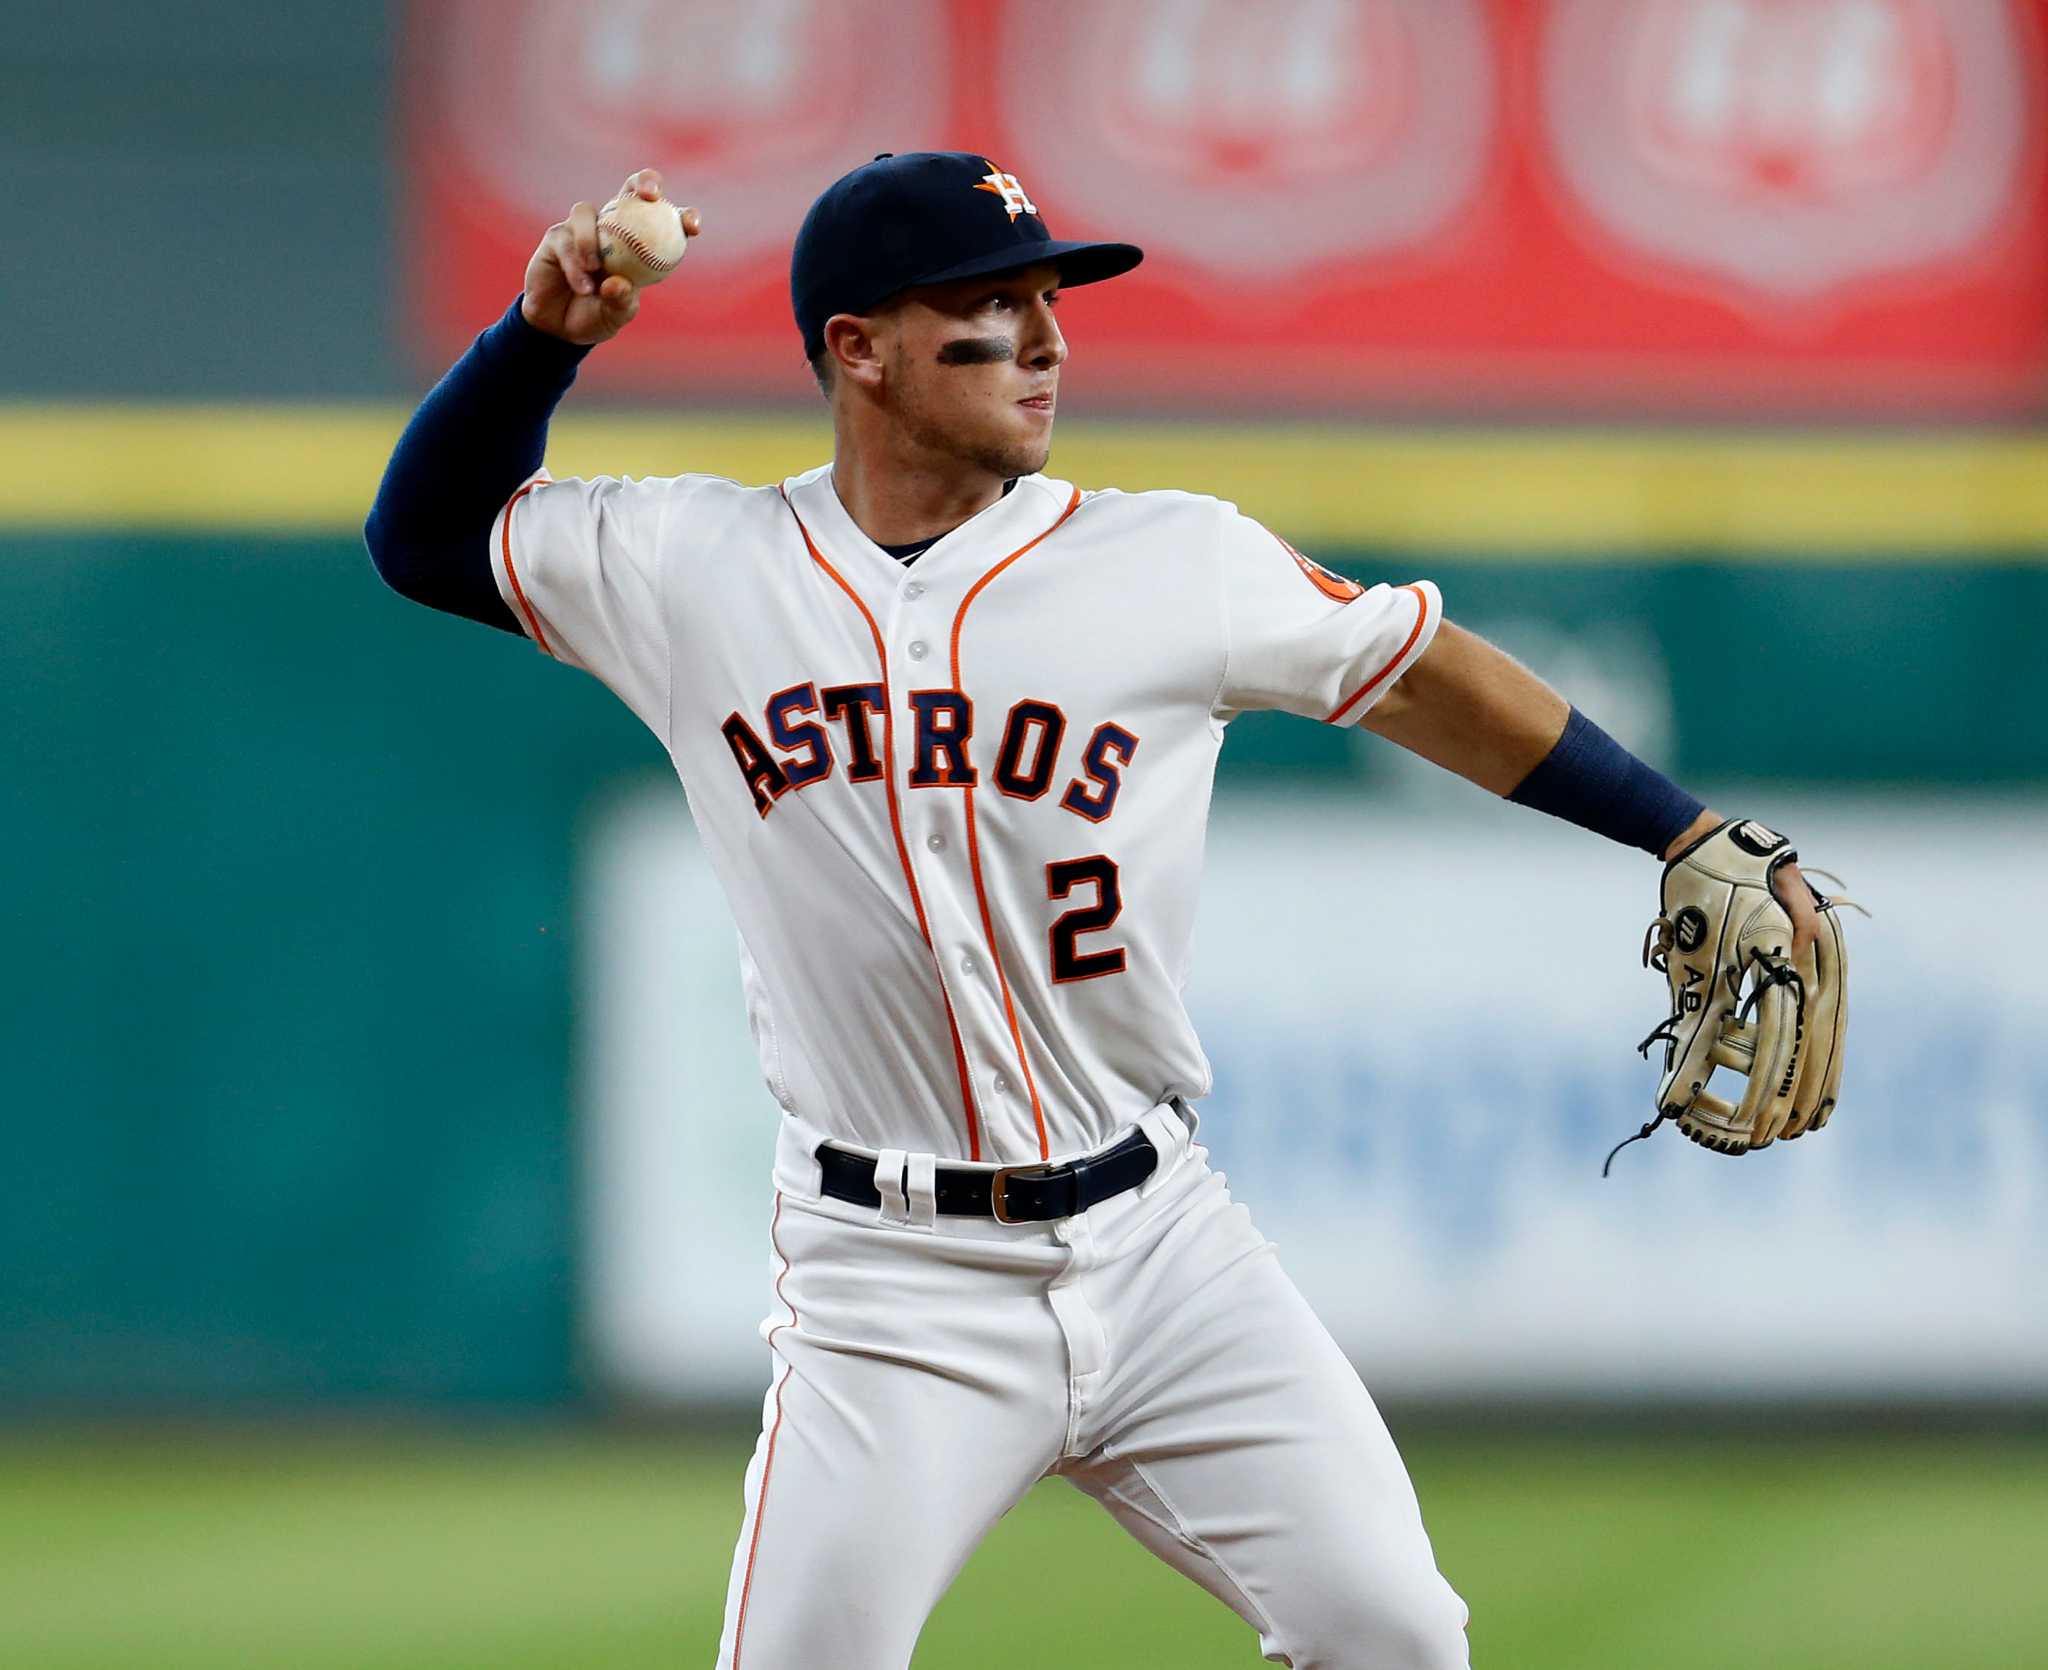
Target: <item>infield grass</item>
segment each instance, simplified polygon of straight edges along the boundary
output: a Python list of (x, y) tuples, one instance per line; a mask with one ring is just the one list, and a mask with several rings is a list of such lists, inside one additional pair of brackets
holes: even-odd
[[(712, 1663), (747, 1440), (498, 1430), (487, 1436), (11, 1437), (0, 1440), (0, 1664), (10, 1670), (647, 1670)], [(2027, 1670), (2048, 1660), (2048, 1441), (1884, 1439), (1657, 1441), (1502, 1437), (1434, 1435), (1404, 1443), (1444, 1569), (1472, 1605), (1474, 1663), (1482, 1670)], [(1202, 1670), (1259, 1664), (1255, 1636), (1230, 1613), (1138, 1549), (1087, 1499), (1058, 1483), (1042, 1486), (994, 1532), (931, 1620), (917, 1670)]]

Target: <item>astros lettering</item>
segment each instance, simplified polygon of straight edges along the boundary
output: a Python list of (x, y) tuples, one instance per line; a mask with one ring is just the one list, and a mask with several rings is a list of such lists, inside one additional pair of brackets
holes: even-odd
[[(759, 816), (765, 819), (784, 795), (831, 777), (837, 758), (831, 737), (838, 732), (850, 783), (873, 782), (884, 777), (878, 723), (886, 701), (881, 683), (827, 685), (806, 681), (783, 688), (766, 701), (758, 729), (737, 709), (726, 717), (720, 728)], [(910, 723), (909, 788), (974, 788), (983, 780), (971, 752), (976, 720), (973, 699), (957, 689), (909, 691), (902, 714)], [(1056, 781), (1070, 724), (1064, 711), (1052, 701), (1026, 698), (1010, 708), (995, 757), (992, 782), (1003, 795), (1022, 801), (1042, 800)], [(1104, 720), (1076, 752), (1058, 805), (1096, 824), (1109, 819), (1140, 739), (1126, 726)]]

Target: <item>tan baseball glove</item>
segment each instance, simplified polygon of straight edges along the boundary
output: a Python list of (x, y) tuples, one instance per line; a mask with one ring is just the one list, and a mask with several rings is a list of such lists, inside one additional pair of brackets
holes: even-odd
[[(1693, 1141), (1721, 1153), (1739, 1154), (1822, 1127), (1834, 1111), (1841, 1077), (1846, 1016), (1845, 951), (1838, 905), (1862, 908), (1811, 889), (1821, 929), (1812, 948), (1794, 958), (1792, 918), (1771, 890), (1772, 876), (1798, 855), (1785, 837), (1752, 820), (1730, 820), (1695, 842), (1667, 864), (1662, 881), (1661, 910), (1645, 937), (1644, 962), (1667, 978), (1672, 1013), (1638, 1048), (1645, 1055), (1660, 1041), (1666, 1049), (1656, 1102), (1657, 1116), (1630, 1141), (1647, 1136), (1669, 1118)], [(1748, 1080), (1733, 1103), (1707, 1088), (1716, 1067), (1728, 1067)]]

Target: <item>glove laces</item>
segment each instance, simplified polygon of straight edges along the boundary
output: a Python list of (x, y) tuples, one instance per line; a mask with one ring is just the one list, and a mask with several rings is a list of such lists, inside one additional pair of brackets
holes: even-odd
[(1634, 1142), (1648, 1138), (1668, 1119), (1673, 1117), (1671, 1110), (1663, 1110), (1651, 1121), (1645, 1124), (1639, 1131), (1617, 1143), (1607, 1156), (1602, 1168), (1601, 1175), (1604, 1180), (1608, 1176), (1613, 1160), (1623, 1148)]
[[(1734, 1014), (1737, 1027), (1745, 1027), (1769, 988), (1788, 986), (1798, 1011), (1796, 1024), (1803, 1035), (1805, 1015), (1805, 986), (1790, 958), (1774, 958), (1760, 950), (1751, 950), (1754, 977), (1748, 993)], [(1646, 928), (1642, 952), (1643, 966), (1668, 975), (1668, 957), (1675, 944), (1675, 927), (1671, 918), (1661, 913)], [(1674, 1009), (1636, 1048), (1646, 1060), (1652, 1047), (1660, 1042), (1667, 1047), (1667, 1071), (1671, 1051), (1679, 1045), (1677, 1027), (1686, 1015), (1682, 1007)], [(1610, 1175), (1612, 1163), (1623, 1147), (1652, 1136), (1664, 1123), (1682, 1116), (1684, 1108), (1661, 1108), (1655, 1117), (1608, 1152), (1600, 1173), (1603, 1179)], [(1816, 909), (1823, 912), (1847, 907), (1870, 918), (1871, 913), (1857, 901), (1838, 895), (1824, 896), (1810, 886)], [(1802, 874), (1822, 877), (1838, 888), (1844, 885), (1840, 877), (1828, 871), (1806, 865)], [(1732, 986), (1741, 978), (1739, 966), (1726, 971)]]

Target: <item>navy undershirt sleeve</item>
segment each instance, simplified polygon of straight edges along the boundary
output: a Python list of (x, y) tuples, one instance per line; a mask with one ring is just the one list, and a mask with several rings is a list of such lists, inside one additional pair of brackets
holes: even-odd
[(481, 334), (424, 399), (395, 447), (363, 531), (375, 569), (392, 588), (411, 600), (515, 633), (522, 629), (499, 595), (489, 560), (489, 534), (495, 515), (515, 490), (541, 467), (550, 416), (571, 385), (588, 348), (570, 345), (526, 323), (516, 300), (501, 319)]
[(1507, 798), (1512, 801), (1554, 815), (1661, 858), (1666, 847), (1704, 811), (1703, 804), (1626, 750), (1574, 707), (1559, 741)]

